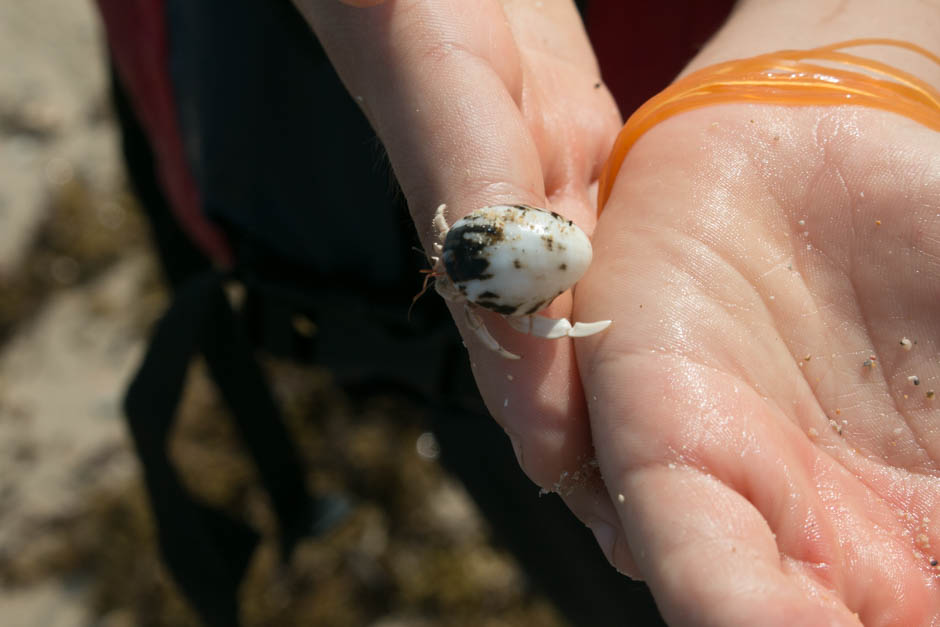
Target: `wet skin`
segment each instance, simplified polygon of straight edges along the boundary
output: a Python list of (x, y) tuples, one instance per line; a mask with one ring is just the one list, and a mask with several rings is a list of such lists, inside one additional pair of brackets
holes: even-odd
[[(485, 322), (500, 342), (524, 359), (510, 363), (484, 347), (462, 326), (482, 395), (513, 441), (522, 467), (539, 486), (560, 488), (573, 511), (594, 530), (602, 549), (621, 571), (646, 579), (671, 624), (859, 624), (917, 624), (940, 611), (931, 551), (940, 545), (931, 521), (938, 520), (937, 399), (930, 406), (926, 390), (940, 390), (940, 135), (903, 117), (860, 109), (719, 105), (667, 120), (646, 134), (630, 152), (595, 231), (596, 183), (621, 120), (605, 89), (573, 6), (560, 2), (397, 1), (362, 10), (298, 0), (350, 88), (381, 136), (429, 251), (433, 210), (447, 202), (449, 223), (484, 205), (524, 203), (556, 211), (593, 233), (594, 262), (574, 292), (560, 296), (545, 314), (579, 320), (614, 319), (610, 329), (595, 337), (550, 342), (517, 334), (494, 313)], [(742, 2), (724, 31), (700, 56), (698, 65), (789, 47), (810, 47), (868, 34), (874, 22), (883, 34), (930, 45), (940, 28), (935, 10), (920, 2), (903, 2), (905, 10), (865, 0), (829, 6), (798, 0), (786, 3)], [(905, 67), (937, 86), (940, 76), (920, 66)], [(918, 340), (911, 351), (898, 350), (903, 336)], [(876, 367), (862, 365), (873, 354)]]

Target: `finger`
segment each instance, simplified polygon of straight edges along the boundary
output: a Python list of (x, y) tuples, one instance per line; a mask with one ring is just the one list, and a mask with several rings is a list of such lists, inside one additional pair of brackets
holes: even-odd
[(672, 625), (720, 624), (725, 625), (860, 625), (860, 620), (842, 605), (837, 596), (817, 587), (811, 580), (785, 572), (773, 535), (764, 519), (746, 499), (711, 476), (689, 467), (671, 468), (663, 465), (643, 468), (631, 473), (616, 485), (626, 494), (620, 512), (627, 538), (665, 619)]
[(553, 210), (573, 220), (590, 233), (596, 218), (596, 191), (590, 187), (598, 178), (622, 123), (616, 104), (601, 80), (600, 69), (574, 3), (565, 1), (547, 3), (529, 0), (502, 3), (524, 63), (524, 97), (522, 110), (540, 154), (545, 190)]
[[(816, 461), (814, 447), (801, 438), (790, 441), (787, 423), (757, 419), (765, 411), (757, 396), (740, 391), (734, 380), (675, 358), (652, 359), (633, 356), (596, 362), (586, 390), (600, 400), (591, 406), (592, 424), (599, 465), (615, 504), (624, 534), (639, 572), (650, 587), (669, 624), (858, 624), (842, 601), (843, 586), (838, 576), (814, 571), (806, 564), (831, 564), (834, 573), (843, 560), (837, 544), (842, 525), (828, 526), (805, 465), (818, 469), (826, 464)], [(804, 538), (806, 521), (814, 521), (810, 537)]]
[(635, 580), (641, 580), (642, 576), (622, 528), (615, 503), (611, 501), (604, 483), (596, 469), (589, 479), (581, 481), (574, 487), (562, 483), (555, 491), (559, 493), (568, 507), (592, 532), (599, 547), (608, 561), (618, 572)]
[(297, 0), (350, 90), (373, 123), (383, 141), (426, 245), (434, 238), (430, 223), (438, 204), (448, 203), (447, 218), (451, 222), (472, 210), (489, 204), (520, 203), (549, 207), (571, 219), (590, 232), (594, 221), (594, 207), (588, 188), (605, 160), (620, 119), (612, 100), (599, 81), (599, 70), (573, 2), (495, 2), (466, 3), (452, 0), (431, 3), (402, 0), (365, 10), (353, 10), (340, 5)]
[(522, 67), (512, 33), (499, 3), (491, 1), (472, 3), (450, 0), (435, 2), (399, 0), (363, 11), (337, 4), (301, 3), (310, 22), (350, 90), (370, 118), (384, 144), (426, 246), (434, 239), (431, 224), (434, 210), (440, 203), (447, 203), (449, 223), (479, 207), (501, 203), (545, 206), (539, 158), (520, 111), (523, 84)]

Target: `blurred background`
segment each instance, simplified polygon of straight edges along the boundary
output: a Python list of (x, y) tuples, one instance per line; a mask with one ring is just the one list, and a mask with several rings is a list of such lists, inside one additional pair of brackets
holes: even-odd
[[(97, 16), (89, 1), (0, 0), (0, 623), (6, 627), (199, 625), (159, 561), (150, 511), (119, 402), (140, 360), (151, 328), (168, 301), (142, 216), (127, 185), (110, 101), (108, 69)], [(437, 442), (426, 427), (425, 410), (405, 397), (380, 393), (353, 397), (336, 385), (329, 371), (264, 359), (290, 429), (309, 464), (307, 481), (317, 492), (354, 492), (357, 504), (346, 521), (323, 538), (303, 541), (288, 565), (280, 564), (269, 505), (216, 391), (198, 361), (192, 368), (171, 442), (171, 457), (183, 476), (200, 478), (189, 488), (205, 500), (237, 514), (266, 534), (240, 589), (244, 625), (369, 625), (385, 627), (421, 627), (427, 625), (565, 625), (555, 606), (533, 588), (511, 556), (498, 545), (461, 485), (441, 469)]]

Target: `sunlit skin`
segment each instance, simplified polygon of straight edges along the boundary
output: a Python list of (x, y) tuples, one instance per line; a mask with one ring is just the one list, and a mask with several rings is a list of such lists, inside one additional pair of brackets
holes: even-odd
[[(865, 625), (921, 625), (940, 613), (940, 575), (931, 564), (940, 551), (940, 405), (926, 391), (940, 389), (940, 143), (923, 125), (868, 109), (723, 105), (689, 112), (666, 121), (640, 139), (627, 158), (594, 235), (595, 264), (578, 286), (574, 314), (587, 317), (616, 309), (621, 312), (603, 338), (576, 345), (582, 374), (598, 459), (611, 493), (625, 495), (618, 511), (625, 533), (612, 548), (622, 567), (645, 578), (677, 624), (695, 624), (703, 605), (722, 618), (714, 624), (786, 624), (767, 621), (768, 608), (801, 616), (809, 625), (841, 614), (839, 625), (852, 623), (844, 612), (858, 613)], [(801, 599), (808, 599), (833, 612), (809, 611)], [(918, 341), (908, 352), (900, 343), (905, 336)], [(721, 604), (730, 593), (737, 604)]]
[[(725, 102), (689, 109), (652, 124), (627, 151), (598, 220), (598, 181), (622, 121), (604, 85), (572, 2), (525, 0), (397, 0), (362, 10), (320, 0), (297, 0), (384, 144), (427, 250), (431, 250), (433, 210), (446, 201), (451, 222), (477, 208), (500, 203), (524, 203), (557, 211), (593, 235), (594, 261), (574, 291), (557, 299), (547, 314), (583, 320), (614, 319), (610, 329), (595, 337), (550, 342), (520, 335), (494, 315), (485, 321), (499, 341), (524, 359), (507, 361), (481, 344), (452, 309), (466, 341), (480, 391), (491, 412), (513, 440), (522, 468), (546, 489), (582, 468), (596, 469), (604, 482), (561, 482), (567, 504), (594, 532), (603, 551), (621, 571), (647, 581), (668, 623), (675, 625), (920, 625), (940, 614), (940, 585), (932, 561), (940, 551), (940, 400), (926, 392), (940, 392), (940, 134), (905, 113), (865, 106)], [(939, 13), (924, 0), (740, 1), (727, 25), (699, 54), (691, 70), (784, 48), (803, 48), (878, 33), (929, 45), (940, 31)], [(897, 65), (936, 87), (940, 70), (903, 57)], [(897, 62), (890, 50), (878, 59)]]
[[(642, 573), (674, 622), (698, 624), (706, 598), (716, 602), (708, 616), (719, 624), (820, 624), (827, 619), (850, 624), (857, 614), (865, 625), (927, 625), (940, 614), (940, 407), (931, 391), (940, 387), (940, 108), (936, 90), (915, 77), (857, 57), (846, 58), (832, 46), (810, 52), (813, 57), (852, 63), (892, 80), (797, 61), (808, 53), (776, 53), (710, 67), (683, 78), (637, 112), (622, 130), (601, 180), (599, 198), (607, 207), (594, 233), (595, 265), (578, 287), (574, 313), (583, 317), (621, 309), (607, 336), (577, 350), (594, 431), (599, 463), (617, 500), (627, 542), (611, 549), (631, 572)], [(765, 69), (783, 67), (788, 73), (767, 85)], [(736, 605), (719, 603), (731, 591), (747, 591)], [(807, 612), (804, 599), (812, 599), (820, 608)]]

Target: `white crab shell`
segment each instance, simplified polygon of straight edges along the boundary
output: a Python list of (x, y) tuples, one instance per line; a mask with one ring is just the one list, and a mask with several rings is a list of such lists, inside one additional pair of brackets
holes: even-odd
[(524, 205), (499, 205), (476, 210), (453, 224), (446, 233), (441, 259), (449, 280), (460, 294), (471, 303), (507, 316), (521, 316), (533, 314), (547, 307), (553, 299), (574, 285), (585, 273), (592, 259), (592, 247), (586, 234), (571, 221), (555, 213)]

